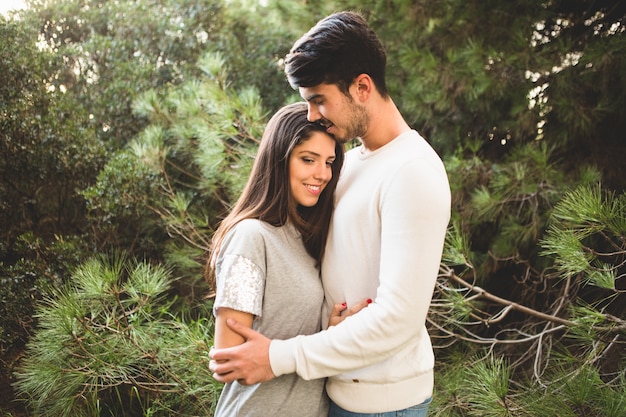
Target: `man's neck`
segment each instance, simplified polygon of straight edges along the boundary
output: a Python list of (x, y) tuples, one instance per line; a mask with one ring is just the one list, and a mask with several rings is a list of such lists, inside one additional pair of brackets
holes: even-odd
[(378, 102), (376, 106), (371, 107), (369, 113), (369, 125), (366, 134), (361, 137), (364, 147), (371, 151), (373, 151), (387, 144), (403, 133), (410, 130), (410, 126), (406, 122), (390, 97)]

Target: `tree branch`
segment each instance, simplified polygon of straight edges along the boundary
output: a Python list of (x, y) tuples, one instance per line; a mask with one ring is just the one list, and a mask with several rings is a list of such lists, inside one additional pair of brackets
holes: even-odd
[(543, 320), (571, 327), (578, 326), (575, 322), (556, 316), (547, 314), (494, 295), (485, 290), (480, 287), (471, 284), (460, 277), (450, 268), (444, 265), (441, 268), (442, 273), (441, 275), (467, 288), (475, 293), (479, 297), (506, 306), (510, 309), (518, 311)]

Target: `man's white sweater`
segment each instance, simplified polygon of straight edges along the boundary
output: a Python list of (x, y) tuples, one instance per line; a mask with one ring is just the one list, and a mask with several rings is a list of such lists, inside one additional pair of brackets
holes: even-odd
[(337, 201), (322, 267), (322, 276), (326, 300), (323, 309), (323, 323), (327, 323), (333, 304), (347, 302), (348, 307), (366, 298), (375, 300), (368, 307), (338, 325), (313, 335), (273, 341), (270, 346), (270, 362), (275, 376), (295, 372), (306, 379), (328, 377), (327, 391), (331, 399), (341, 407), (353, 412), (370, 413), (400, 410), (420, 403), (432, 396), (434, 355), (425, 323), (441, 259), (446, 231), (450, 217), (451, 196), (447, 177), (442, 161), (428, 143), (416, 131), (408, 131), (372, 153), (360, 146), (348, 152), (337, 190)]

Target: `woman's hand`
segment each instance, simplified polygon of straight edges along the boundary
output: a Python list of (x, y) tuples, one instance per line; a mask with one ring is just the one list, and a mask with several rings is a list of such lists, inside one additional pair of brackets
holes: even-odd
[(368, 298), (348, 308), (346, 303), (339, 304), (335, 304), (331, 313), (329, 320), (328, 327), (334, 326), (342, 322), (346, 318), (355, 314), (372, 303), (372, 299)]

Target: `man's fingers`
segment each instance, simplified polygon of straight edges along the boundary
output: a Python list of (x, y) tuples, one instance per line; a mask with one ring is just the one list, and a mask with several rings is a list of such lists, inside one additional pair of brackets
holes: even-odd
[(230, 383), (236, 381), (241, 385), (252, 385), (257, 382), (252, 382), (246, 378), (238, 378), (234, 371), (229, 371), (231, 372), (223, 373), (213, 372), (212, 377), (217, 381), (223, 383)]
[(237, 379), (233, 374), (231, 371), (230, 373), (224, 374), (213, 373), (212, 375), (215, 380), (222, 383), (229, 383), (234, 381)]
[(209, 368), (212, 373), (213, 378), (220, 382), (226, 383), (231, 382), (237, 379), (234, 374), (233, 369), (228, 369), (231, 365), (227, 362), (223, 362), (221, 363), (215, 360), (211, 360), (209, 364)]
[(226, 320), (226, 323), (230, 329), (242, 336), (246, 340), (253, 338), (257, 333), (257, 332), (248, 327), (241, 324), (233, 319), (230, 318)]
[(210, 359), (209, 368), (215, 380), (225, 383), (237, 381), (244, 385), (250, 385), (255, 383), (267, 381), (275, 377), (271, 369), (269, 362), (269, 347), (271, 340), (259, 333), (231, 319), (227, 319), (226, 324), (232, 331), (240, 335), (246, 342), (235, 346), (223, 348), (212, 348), (209, 352)]

